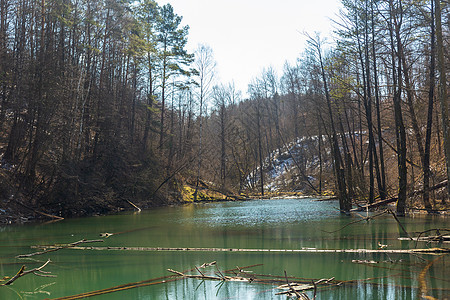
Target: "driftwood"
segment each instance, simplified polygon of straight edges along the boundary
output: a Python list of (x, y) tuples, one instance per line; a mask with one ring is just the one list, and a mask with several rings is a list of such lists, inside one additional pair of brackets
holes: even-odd
[[(413, 241), (432, 242), (450, 242), (450, 236), (438, 235), (436, 236), (431, 236), (417, 237), (413, 237)], [(398, 238), (398, 240), (411, 240), (408, 238)]]
[(293, 295), (297, 296), (297, 299), (308, 300), (309, 300), (309, 297), (305, 294), (301, 292), (300, 292), (292, 287), (289, 281), (287, 276), (287, 272), (285, 270), (284, 272), (286, 280), (289, 290), (288, 295), (294, 294)]
[[(313, 248), (291, 249), (250, 249), (228, 248), (189, 248), (149, 247), (112, 247), (114, 246), (106, 247), (98, 247), (88, 246), (84, 247), (76, 246), (66, 247), (67, 249), (82, 250), (115, 251), (162, 251), (207, 252), (257, 252), (280, 253), (360, 253), (358, 254), (367, 253), (375, 253), (420, 254), (433, 254), (450, 253), (450, 248), (437, 248), (415, 249), (319, 249)], [(51, 248), (56, 246), (32, 246), (37, 248), (42, 247)]]
[(201, 272), (199, 273), (202, 275), (192, 275), (183, 273), (175, 270), (169, 269), (166, 270), (177, 275), (188, 278), (204, 279), (215, 280), (227, 280), (227, 279), (222, 277), (216, 276), (212, 276), (206, 275)]
[(212, 261), (214, 262), (207, 263), (203, 263), (199, 268), (207, 268), (205, 267), (216, 265), (216, 261)]
[(206, 275), (203, 273), (196, 267), (196, 269), (200, 274), (201, 275), (196, 274), (190, 275), (192, 274), (185, 274), (185, 273), (170, 269), (166, 270), (170, 272), (176, 274), (185, 278), (206, 279), (208, 280), (227, 281), (238, 281), (251, 282), (252, 278), (236, 276), (230, 276), (218, 275), (214, 276), (210, 275)]
[(294, 292), (292, 291), (300, 292), (314, 289), (314, 285), (313, 284), (309, 284), (297, 283), (294, 282), (289, 284), (284, 284), (277, 287), (277, 289), (283, 289), (286, 291), (279, 292), (275, 294), (277, 295), (288, 295), (292, 293)]
[[(416, 242), (415, 247), (417, 247), (417, 243), (420, 241), (421, 242), (428, 242), (426, 243), (435, 242), (443, 242), (447, 243), (450, 242), (450, 237), (449, 232), (450, 234), (450, 229), (438, 228), (433, 228), (435, 229), (431, 229), (418, 233), (420, 234), (416, 237), (412, 238), (411, 239)], [(429, 236), (422, 236), (426, 233), (432, 232), (435, 231), (435, 235)], [(397, 238), (400, 240), (408, 240), (405, 238)], [(441, 232), (445, 232), (447, 234), (442, 234)]]
[[(100, 295), (123, 291), (125, 290), (142, 287), (154, 285), (163, 284), (170, 282), (176, 281), (180, 279), (179, 277), (175, 277), (173, 275), (167, 276), (159, 277), (137, 282), (133, 282), (112, 287), (83, 293), (75, 295), (68, 296), (52, 299), (55, 300), (68, 300), (83, 299)], [(184, 271), (185, 272), (193, 271), (195, 269)], [(253, 267), (256, 265), (248, 266), (249, 267)]]
[[(281, 285), (276, 288), (288, 290), (275, 294), (280, 295), (294, 296), (298, 299), (303, 300), (311, 300), (303, 291), (314, 289), (314, 295), (313, 300), (314, 300), (316, 296), (317, 284), (328, 284), (335, 279), (334, 278), (326, 279), (321, 279), (316, 282), (312, 279), (310, 284), (304, 284), (295, 282), (291, 283), (285, 270), (284, 277), (280, 277), (276, 276), (272, 279), (257, 278), (256, 276), (252, 275), (248, 276), (247, 272), (237, 266), (236, 269), (228, 270), (223, 273), (227, 273), (233, 272), (235, 276), (224, 276), (217, 267), (219, 274), (215, 272), (215, 276), (210, 275), (206, 275), (196, 267), (194, 268), (201, 274), (186, 274), (186, 272), (180, 272), (169, 268), (168, 271), (184, 278), (191, 278), (205, 280), (215, 280), (224, 282), (227, 281), (232, 281), (264, 283), (272, 283), (272, 284), (281, 282), (285, 280), (286, 284)], [(239, 271), (237, 274), (234, 270)], [(239, 276), (242, 272), (243, 276)], [(266, 275), (258, 275), (261, 276), (268, 276)]]
[[(248, 276), (248, 272), (243, 270), (252, 267), (259, 265), (248, 266), (241, 268), (238, 266), (236, 266), (236, 269), (227, 270), (222, 273), (217, 266), (216, 261), (214, 261), (210, 263), (205, 263), (200, 266), (200, 268), (205, 268), (209, 266), (216, 266), (217, 272), (214, 272), (214, 276), (212, 275), (207, 275), (201, 271), (200, 271), (199, 267), (195, 266), (195, 269), (201, 275), (195, 274), (185, 274), (188, 272), (182, 272), (170, 269), (167, 269), (167, 271), (186, 278), (205, 279), (221, 281), (234, 281), (247, 282), (251, 282), (255, 279), (252, 275)], [(227, 276), (223, 273), (232, 273), (236, 276)], [(243, 277), (238, 275), (243, 274)], [(189, 271), (195, 270), (193, 268)]]
[[(64, 245), (63, 245), (40, 246), (35, 248), (42, 248), (45, 250), (27, 254), (17, 255), (16, 258), (25, 258), (37, 255), (40, 255), (45, 254), (51, 252), (57, 251), (61, 249), (71, 248), (80, 244), (87, 243), (99, 242), (103, 242), (105, 240), (85, 240), (85, 239), (72, 243)], [(34, 248), (34, 246), (31, 247)]]
[(130, 204), (132, 206), (139, 212), (143, 211), (140, 209), (142, 208), (140, 208), (136, 205), (130, 201), (128, 200), (125, 201)]
[(53, 275), (50, 275), (50, 272), (44, 272), (42, 269), (46, 266), (51, 262), (49, 258), (43, 265), (39, 266), (41, 267), (34, 268), (30, 270), (25, 271), (26, 268), (24, 264), (15, 275), (4, 283), (5, 284), (0, 284), (0, 286), (6, 286), (11, 284), (19, 278), (28, 274), (29, 274), (33, 273), (34, 275), (46, 277), (57, 277)]
[(99, 236), (105, 238), (107, 238), (113, 235), (114, 235), (114, 233), (110, 233), (106, 232), (104, 233), (100, 233)]
[(285, 277), (287, 284), (276, 287), (279, 289), (287, 289), (287, 291), (276, 293), (276, 295), (286, 295), (290, 297), (296, 295), (297, 299), (304, 300), (310, 300), (310, 299), (303, 291), (307, 290), (314, 289), (314, 295), (313, 300), (315, 299), (317, 286), (316, 285), (313, 280), (312, 282), (313, 284), (311, 285), (294, 283), (290, 283), (288, 279), (286, 271), (284, 271)]
[[(284, 291), (276, 293), (276, 295), (286, 295), (292, 297), (296, 297), (296, 299), (305, 300), (310, 300), (309, 296), (303, 292), (309, 290), (314, 290), (313, 300), (316, 298), (317, 285), (333, 285), (337, 286), (342, 283), (333, 277), (329, 279), (322, 279), (318, 280), (310, 279), (307, 280), (294, 277), (288, 277), (286, 271), (284, 271), (284, 276), (262, 275), (260, 274), (256, 275), (250, 272), (244, 270), (237, 265), (236, 269), (229, 270), (222, 272), (217, 268), (219, 274), (215, 272), (214, 275), (208, 275), (201, 271), (196, 266), (195, 268), (199, 274), (187, 274), (186, 272), (182, 272), (170, 269), (168, 271), (184, 278), (191, 278), (205, 280), (213, 280), (225, 282), (226, 281), (236, 281), (252, 283), (278, 284), (283, 283), (276, 288), (284, 290)], [(222, 275), (233, 272), (234, 276), (228, 276)], [(246, 269), (253, 266), (245, 267)], [(298, 283), (297, 280), (301, 280)], [(306, 280), (309, 283), (305, 283)], [(289, 280), (294, 280), (293, 282)]]

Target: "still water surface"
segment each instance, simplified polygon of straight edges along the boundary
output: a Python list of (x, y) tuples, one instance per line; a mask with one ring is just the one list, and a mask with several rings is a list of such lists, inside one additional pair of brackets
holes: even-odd
[[(318, 279), (334, 277), (339, 280), (374, 279), (319, 291), (316, 299), (419, 299), (418, 276), (423, 269), (435, 256), (423, 256), (428, 262), (417, 256), (393, 254), (309, 253), (191, 252), (102, 251), (65, 249), (28, 259), (15, 259), (15, 255), (36, 252), (30, 246), (37, 245), (74, 242), (83, 239), (98, 239), (101, 232), (117, 233), (94, 246), (242, 248), (271, 249), (300, 249), (304, 247), (322, 249), (378, 249), (378, 241), (392, 249), (398, 249), (414, 247), (414, 242), (396, 240), (404, 234), (391, 216), (383, 216), (369, 222), (358, 223), (332, 234), (325, 232), (336, 230), (360, 217), (342, 216), (336, 208), (338, 204), (333, 201), (321, 202), (307, 198), (300, 199), (260, 200), (196, 204), (174, 207), (159, 208), (135, 214), (131, 213), (107, 216), (67, 220), (49, 224), (33, 224), (0, 228), (0, 277), (14, 275), (23, 263), (29, 269), (39, 266), (49, 258), (53, 261), (44, 269), (55, 274), (57, 278), (48, 278), (31, 275), (24, 276), (8, 287), (0, 287), (0, 299), (49, 299), (88, 292), (169, 275), (168, 268), (181, 271), (215, 260), (221, 270), (258, 264), (262, 265), (251, 268), (254, 273), (283, 276), (285, 270), (289, 276)], [(204, 281), (196, 279), (182, 279), (93, 297), (93, 299), (286, 299), (286, 296), (278, 296), (274, 285), (251, 283)], [(450, 299), (450, 259), (447, 255), (434, 264), (427, 273), (428, 294), (440, 299)], [(448, 228), (448, 217), (422, 216), (401, 219), (408, 232), (422, 231), (432, 228)], [(364, 260), (378, 262), (371, 264), (358, 264), (351, 260)], [(446, 245), (428, 245), (421, 243), (418, 248)], [(307, 292), (311, 299), (313, 292)]]

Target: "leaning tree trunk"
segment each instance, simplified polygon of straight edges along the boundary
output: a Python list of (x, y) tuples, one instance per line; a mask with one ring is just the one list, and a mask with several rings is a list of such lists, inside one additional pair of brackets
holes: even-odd
[(331, 126), (331, 134), (332, 150), (336, 177), (338, 186), (339, 195), (340, 210), (344, 212), (349, 212), (351, 208), (351, 201), (347, 194), (347, 188), (346, 183), (345, 172), (340, 152), (339, 147), (336, 130), (334, 124), (334, 120), (333, 113), (331, 105), (331, 101), (327, 83), (323, 61), (321, 53), (320, 41), (315, 41), (316, 49), (318, 53), (319, 61), (321, 69), (323, 84), (325, 92), (326, 99)]

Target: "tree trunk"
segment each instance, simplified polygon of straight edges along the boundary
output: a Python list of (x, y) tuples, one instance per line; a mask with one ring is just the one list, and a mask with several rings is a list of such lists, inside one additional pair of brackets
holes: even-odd
[(375, 46), (375, 30), (374, 26), (375, 22), (374, 20), (373, 1), (371, 1), (371, 10), (372, 32), (372, 52), (374, 79), (375, 97), (375, 101), (377, 120), (378, 140), (379, 148), (380, 168), (380, 172), (381, 182), (379, 182), (379, 193), (382, 200), (386, 198), (387, 194), (386, 187), (386, 176), (384, 158), (383, 144), (382, 135), (381, 118), (380, 105), (379, 92), (378, 77), (377, 62)]
[[(436, 37), (437, 47), (438, 66), (440, 75), (439, 80), (439, 96), (441, 107), (442, 123), (443, 131), (444, 149), (446, 161), (447, 171), (447, 178), (450, 179), (450, 142), (449, 131), (448, 109), (447, 86), (446, 71), (444, 53), (444, 49), (442, 29), (441, 18), (441, 5), (439, 0), (434, 0), (435, 6)], [(450, 194), (450, 180), (447, 189)]]
[(435, 78), (435, 37), (434, 14), (434, 5), (433, 0), (431, 0), (431, 30), (430, 53), (430, 61), (429, 88), (428, 99), (427, 122), (425, 144), (423, 160), (423, 189), (424, 191), (423, 196), (423, 200), (425, 207), (428, 211), (432, 211), (432, 207), (429, 199), (430, 175), (430, 154), (431, 142), (432, 126), (433, 108), (434, 100)]
[(221, 146), (221, 177), (221, 186), (222, 192), (224, 192), (226, 187), (226, 137), (225, 132), (226, 108), (224, 103), (221, 103), (220, 110), (220, 122), (221, 132), (220, 136)]
[(258, 146), (260, 173), (260, 185), (261, 195), (263, 198), (264, 194), (264, 182), (263, 161), (263, 155), (261, 131), (261, 126), (260, 122), (261, 120), (260, 105), (261, 99), (258, 99), (257, 112), (257, 116), (256, 114), (257, 120), (258, 141)]
[(331, 100), (328, 88), (324, 65), (323, 62), (321, 50), (320, 40), (312, 41), (315, 45), (317, 52), (319, 60), (321, 72), (327, 105), (330, 120), (331, 132), (331, 137), (332, 151), (334, 163), (335, 172), (338, 188), (340, 207), (341, 212), (348, 212), (351, 208), (351, 199), (348, 198), (344, 166), (343, 167), (341, 155), (339, 148), (336, 130), (334, 124), (334, 119), (333, 112), (331, 104)]
[[(406, 148), (406, 134), (403, 119), (401, 104), (402, 100), (401, 99), (402, 71), (400, 57), (398, 57), (398, 53), (401, 47), (400, 45), (401, 41), (400, 32), (401, 23), (399, 23), (394, 14), (394, 7), (393, 0), (389, 0), (390, 12), (390, 29), (391, 51), (393, 74), (394, 97), (393, 98), (396, 133), (398, 160), (398, 170), (399, 186), (398, 190), (397, 213), (399, 215), (404, 215), (406, 207), (406, 197), (407, 179), (406, 156), (407, 153)], [(402, 12), (402, 5), (399, 0), (400, 15)], [(397, 43), (397, 47), (395, 47), (394, 36), (394, 30)], [(396, 66), (396, 55), (398, 58), (398, 66)]]

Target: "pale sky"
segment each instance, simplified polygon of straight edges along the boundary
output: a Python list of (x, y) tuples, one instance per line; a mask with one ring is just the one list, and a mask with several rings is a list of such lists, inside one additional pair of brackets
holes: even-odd
[(305, 31), (312, 34), (316, 31), (321, 32), (322, 37), (331, 36), (332, 26), (330, 18), (336, 19), (339, 7), (339, 0), (194, 0), (159, 0), (158, 2), (161, 6), (167, 3), (172, 5), (176, 14), (183, 17), (182, 25), (189, 25), (188, 49), (191, 53), (197, 48), (198, 44), (208, 45), (213, 49), (214, 57), (217, 62), (217, 73), (219, 81), (223, 83), (234, 81), (237, 89), (241, 90), (245, 96), (248, 85), (252, 79), (260, 75), (263, 69), (272, 66), (281, 77), (284, 61), (295, 62), (305, 48), (305, 38), (301, 33)]

